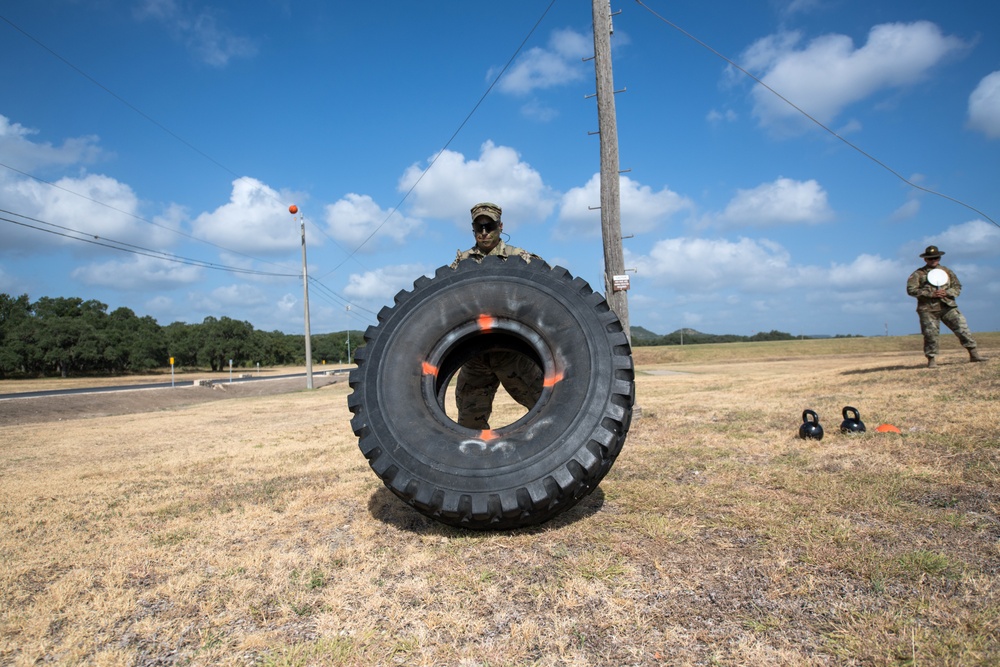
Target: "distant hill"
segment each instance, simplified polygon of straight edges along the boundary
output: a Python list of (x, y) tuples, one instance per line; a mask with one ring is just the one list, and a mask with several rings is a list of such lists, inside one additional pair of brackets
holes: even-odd
[(660, 335), (642, 327), (636, 326), (631, 326), (630, 329), (631, 336), (633, 340), (653, 340), (658, 339)]

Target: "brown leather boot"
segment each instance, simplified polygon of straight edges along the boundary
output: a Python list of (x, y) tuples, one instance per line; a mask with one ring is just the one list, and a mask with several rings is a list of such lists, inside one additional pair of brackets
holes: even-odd
[(969, 349), (970, 362), (985, 362), (986, 358), (980, 355), (977, 348)]
[(936, 361), (936, 357), (932, 356), (927, 356), (928, 363), (927, 364), (927, 368), (936, 368), (937, 366)]

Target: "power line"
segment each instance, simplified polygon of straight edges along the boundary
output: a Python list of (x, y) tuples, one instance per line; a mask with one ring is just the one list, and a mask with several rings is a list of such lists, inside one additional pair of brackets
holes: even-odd
[[(49, 229), (6, 217), (0, 216), (1, 221), (72, 240), (140, 256), (144, 256), (167, 262), (238, 274), (268, 277), (291, 277), (298, 278), (301, 274), (268, 272), (217, 264), (203, 260), (193, 259), (124, 242), (92, 234), (3, 209), (0, 212), (53, 228)], [(309, 283), (320, 289), (319, 295), (322, 299), (335, 306), (346, 305), (356, 310), (361, 310), (377, 318), (377, 313), (349, 301), (318, 280), (309, 276)], [(367, 326), (369, 321), (356, 314), (349, 308), (347, 313)], [(341, 303), (334, 302), (330, 296), (336, 299)]]
[[(555, 3), (551, 0), (541, 15), (503, 67), (458, 127), (382, 222), (352, 251), (348, 251), (311, 220), (312, 226), (348, 255), (322, 278), (339, 270), (350, 258), (357, 262), (356, 255), (388, 222), (410, 195), (442, 154), (448, 148), (486, 99), (523, 49)], [(96, 86), (175, 139), (236, 178), (245, 178), (195, 146), (119, 95), (38, 39), (5, 17), (0, 15), (2, 20)], [(295, 274), (267, 273), (203, 263), (162, 252), (133, 246), (133, 250), (128, 250), (127, 244), (113, 245), (92, 240), (55, 232), (12, 220), (4, 219), (9, 222), (73, 239), (137, 254), (146, 254), (166, 260), (198, 265), (241, 273), (286, 276)], [(4, 164), (0, 165), (51, 186), (157, 226), (164, 226), (48, 182)], [(169, 228), (173, 232), (200, 242), (207, 243), (219, 249), (259, 261), (255, 258)], [(309, 282), (320, 285), (345, 303), (361, 310), (375, 314), (341, 297), (314, 278), (309, 278)], [(68, 230), (78, 234), (85, 234), (77, 230)], [(44, 224), (51, 225), (42, 221), (35, 221)]]
[[(125, 99), (35, 37), (5, 17), (0, 14), (0, 20), (2, 20), (96, 86), (145, 119), (172, 137), (239, 180), (245, 178), (189, 142)], [(245, 254), (164, 226), (136, 215), (49, 182), (5, 164), (0, 165), (40, 182), (130, 216), (146, 223), (161, 227), (177, 234), (198, 242), (207, 244), (229, 253), (235, 254), (263, 263), (280, 265)], [(350, 252), (328, 234), (325, 230), (308, 219), (314, 229), (333, 243), (347, 257), (337, 268), (349, 259), (354, 259), (362, 268), (366, 266), (355, 258), (356, 251)], [(284, 205), (276, 197), (270, 198)]]
[(0, 166), (51, 187), (94, 203), (114, 211), (196, 242), (208, 245), (225, 252), (241, 256), (259, 262), (276, 266), (282, 266), (281, 264), (258, 258), (194, 236), (148, 219), (131, 212), (74, 191), (3, 163)]
[[(354, 303), (333, 290), (316, 278), (310, 277), (309, 279), (310, 283), (319, 288), (320, 292), (329, 295), (341, 303), (335, 305), (343, 305), (350, 306), (358, 310), (361, 310), (374, 316), (378, 314)], [(333, 303), (331, 300), (327, 302)]]
[(208, 261), (189, 258), (112, 239), (49, 222), (0, 208), (0, 212), (53, 228), (49, 229), (6, 217), (0, 217), (2, 221), (69, 239), (111, 249), (170, 262), (241, 274), (274, 277), (298, 277), (298, 274), (267, 272), (218, 264)]
[[(5, 213), (84, 236), (93, 236), (95, 240), (59, 233), (55, 234), (71, 239), (119, 250), (126, 250), (111, 243), (132, 247), (143, 252), (135, 253), (174, 262), (222, 270), (231, 270), (235, 273), (252, 274), (267, 276), (299, 276), (300, 274), (269, 273), (218, 265), (200, 260), (189, 260), (174, 254), (135, 246), (122, 242), (112, 241), (106, 238), (101, 243), (98, 235), (58, 225), (13, 212), (0, 209)], [(45, 180), (1, 162), (0, 166), (54, 188), (68, 193), (122, 214), (197, 242), (205, 244), (226, 252), (244, 257), (259, 262), (285, 268), (280, 264), (261, 259), (191, 235), (147, 219), (130, 212)], [(54, 233), (48, 230), (4, 218), (8, 222), (43, 232)], [(370, 311), (337, 295), (344, 303), (361, 310)], [(314, 224), (312, 225), (329, 238), (321, 228)], [(328, 289), (322, 284), (310, 277), (310, 283), (315, 282)]]
[(440, 156), (451, 144), (483, 103), (524, 47), (555, 3), (555, 0), (551, 1), (506, 63), (464, 119), (443, 146), (434, 156), (428, 165), (420, 174), (411, 186), (403, 195), (393, 209), (386, 217), (351, 253), (349, 257), (336, 266), (323, 277), (336, 271), (375, 236), (388, 222), (414, 190), (423, 178), (436, 163)]
[(911, 187), (945, 199), (968, 209), (981, 216), (994, 225), (1000, 227), (999, 223), (980, 210), (958, 199), (915, 183), (905, 177), (885, 163), (859, 147), (824, 124), (735, 62), (695, 36), (651, 9), (641, 0), (635, 1), (654, 16), (686, 37), (712, 53), (754, 81), (831, 135), (887, 171)]
[(235, 177), (240, 178), (238, 174), (172, 131), (164, 125), (141, 110), (107, 87), (83, 70), (23, 29), (5, 17), (0, 14), (0, 20), (2, 20), (56, 58), (101, 89), (142, 117), (178, 141)]
[[(108, 94), (140, 116), (157, 127), (170, 136), (220, 168), (238, 180), (245, 178), (213, 157), (182, 137), (154, 118), (134, 105), (124, 98), (103, 84), (85, 71), (29, 33), (5, 17), (0, 14), (0, 20), (2, 20), (56, 58), (75, 71), (90, 82)], [(350, 258), (351, 253), (328, 235), (318, 225), (313, 225), (317, 229)], [(18, 172), (55, 187), (59, 187), (23, 172)], [(221, 246), (215, 246), (228, 252), (243, 254)], [(287, 202), (281, 202), (275, 198), (271, 198), (284, 206)], [(146, 222), (151, 221), (137, 218)], [(6, 167), (15, 171), (12, 167)]]

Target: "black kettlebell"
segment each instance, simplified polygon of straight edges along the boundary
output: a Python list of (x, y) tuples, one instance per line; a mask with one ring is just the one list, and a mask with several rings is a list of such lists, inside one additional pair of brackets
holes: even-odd
[(821, 440), (824, 435), (824, 431), (822, 425), (820, 425), (817, 413), (812, 410), (807, 409), (802, 412), (803, 423), (799, 428), (799, 437), (803, 439), (810, 439)]
[[(858, 433), (867, 431), (865, 425), (861, 420), (859, 412), (856, 408), (848, 406), (844, 406), (842, 413), (844, 420), (841, 425), (841, 432), (848, 433)], [(848, 413), (853, 413), (853, 417), (848, 417)]]

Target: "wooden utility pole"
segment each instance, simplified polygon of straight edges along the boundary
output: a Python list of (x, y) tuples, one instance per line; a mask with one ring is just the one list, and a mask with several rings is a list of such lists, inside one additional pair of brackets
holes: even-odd
[(620, 178), (617, 127), (611, 57), (610, 38), (612, 30), (610, 0), (592, 0), (596, 87), (600, 143), (600, 204), (605, 270), (605, 292), (609, 305), (619, 318), (627, 337), (631, 341), (627, 298), (628, 280), (624, 265), (620, 215)]

